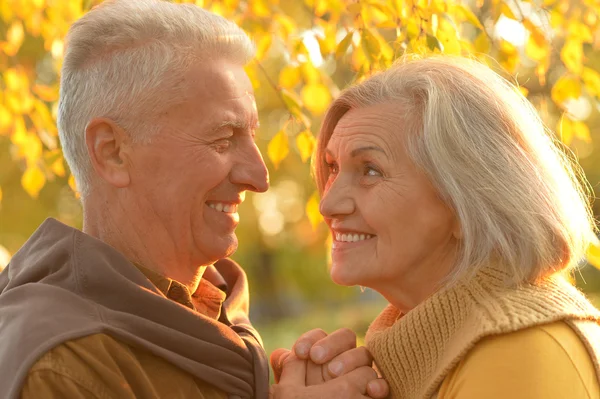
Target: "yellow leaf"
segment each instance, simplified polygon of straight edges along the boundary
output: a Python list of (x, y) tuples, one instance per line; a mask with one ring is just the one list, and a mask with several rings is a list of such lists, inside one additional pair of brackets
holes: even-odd
[(501, 13), (507, 17), (514, 20), (518, 20), (518, 19), (515, 15), (512, 10), (509, 6), (508, 4), (503, 2), (501, 6)]
[(578, 21), (572, 20), (567, 24), (569, 36), (572, 38), (582, 42), (592, 43), (594, 40), (592, 32), (588, 26)]
[(436, 34), (436, 38), (439, 40), (443, 47), (443, 52), (447, 54), (460, 54), (461, 48), (457, 32), (452, 22), (448, 21), (448, 19), (444, 17), (439, 18), (438, 27)]
[(4, 76), (6, 87), (8, 90), (16, 92), (23, 90), (27, 90), (29, 86), (29, 82), (27, 77), (24, 72), (20, 69), (10, 68), (5, 71)]
[(366, 56), (371, 62), (378, 60), (381, 54), (381, 49), (380, 44), (378, 40), (369, 29), (363, 27), (361, 35), (361, 43)]
[(510, 55), (518, 54), (518, 52), (517, 48), (513, 44), (506, 40), (502, 39), (499, 42), (499, 47), (501, 52)]
[(581, 74), (583, 67), (583, 53), (582, 42), (578, 40), (574, 39), (567, 39), (567, 40), (562, 49), (560, 54), (560, 58), (568, 69), (576, 74)]
[(573, 121), (567, 118), (563, 117), (558, 122), (557, 132), (559, 132), (560, 138), (563, 143), (567, 145), (571, 144), (573, 137)]
[(591, 139), (589, 127), (583, 122), (581, 121), (573, 121), (572, 124), (572, 134), (576, 137), (586, 142), (587, 143), (591, 143)]
[(483, 26), (477, 17), (471, 10), (471, 9), (464, 5), (460, 4), (454, 6), (454, 9), (457, 14), (462, 15), (463, 18), (470, 23), (476, 27), (482, 30), (484, 30)]
[(59, 92), (58, 86), (51, 87), (45, 85), (35, 84), (32, 89), (35, 94), (42, 100), (48, 102), (53, 102), (58, 100), (58, 96)]
[(556, 82), (552, 88), (551, 92), (551, 96), (554, 101), (558, 104), (562, 104), (566, 100), (572, 98), (577, 98), (581, 96), (581, 83), (578, 79), (571, 77), (567, 76), (563, 76)]
[(30, 166), (24, 173), (21, 180), (21, 185), (29, 195), (33, 198), (37, 198), (41, 189), (42, 189), (45, 184), (46, 180), (45, 176), (38, 166)]
[(0, 136), (3, 135), (10, 133), (10, 128), (12, 125), (12, 118), (11, 114), (3, 104), (0, 104)]
[(296, 138), (296, 143), (299, 150), (302, 161), (305, 162), (310, 159), (314, 150), (316, 143), (316, 139), (308, 129), (299, 133)]
[(7, 42), (6, 46), (4, 48), (4, 52), (9, 56), (15, 56), (19, 50), (22, 44), (24, 37), (24, 30), (21, 21), (18, 20), (12, 23), (6, 34)]
[(310, 84), (304, 86), (301, 92), (301, 97), (303, 101), (306, 108), (314, 114), (317, 115), (323, 114), (331, 102), (331, 95), (329, 91), (325, 85), (318, 83)]
[(540, 61), (544, 59), (548, 56), (549, 52), (548, 44), (545, 41), (540, 43), (534, 37), (534, 35), (530, 35), (528, 40), (526, 44), (525, 51), (526, 55), (531, 59), (535, 61)]
[(475, 40), (474, 44), (475, 48), (476, 51), (482, 53), (488, 53), (490, 49), (490, 42), (488, 36), (483, 32), (479, 34)]
[(321, 213), (319, 211), (319, 194), (315, 191), (311, 196), (308, 201), (306, 205), (306, 213), (309, 220), (314, 231), (323, 220)]
[(260, 61), (264, 58), (270, 48), (270, 47), (272, 43), (272, 36), (269, 34), (264, 34), (258, 41), (256, 53), (255, 58)]
[(320, 78), (320, 73), (318, 69), (310, 62), (306, 62), (301, 65), (301, 70), (304, 80), (307, 84), (312, 84), (318, 82)]
[(0, 204), (1, 206), (2, 198), (2, 189), (0, 186)]
[(296, 86), (300, 81), (300, 73), (298, 67), (289, 65), (286, 65), (281, 71), (279, 75), (279, 86), (290, 89)]
[(271, 140), (268, 145), (267, 153), (276, 170), (280, 164), (287, 156), (289, 152), (289, 144), (287, 135), (284, 130), (280, 130)]
[(597, 268), (600, 269), (600, 243), (596, 242), (597, 243), (593, 243), (588, 247), (587, 254), (587, 259), (588, 263)]
[(589, 68), (584, 68), (581, 76), (585, 86), (588, 91), (593, 95), (600, 98), (600, 74), (594, 70)]
[(58, 159), (52, 163), (51, 168), (51, 169), (55, 175), (62, 177), (64, 177), (66, 173), (63, 160), (62, 157), (58, 157), (60, 158)]
[(522, 86), (518, 86), (518, 90), (520, 94), (522, 94), (526, 98), (529, 92), (529, 90), (528, 89)]
[(252, 0), (250, 1), (251, 5), (251, 10), (254, 15), (261, 17), (267, 17), (271, 15), (270, 9), (264, 0)]
[(75, 194), (76, 199), (77, 198), (80, 198), (80, 194), (77, 188), (74, 176), (72, 174), (69, 176), (68, 183), (69, 186)]
[(344, 55), (346, 54), (348, 48), (352, 42), (354, 31), (350, 31), (342, 40), (338, 45), (336, 49), (336, 53), (335, 54), (336, 58), (340, 58)]

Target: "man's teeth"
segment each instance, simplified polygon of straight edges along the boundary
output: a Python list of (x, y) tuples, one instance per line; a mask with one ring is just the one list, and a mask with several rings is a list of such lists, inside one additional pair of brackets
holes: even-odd
[(226, 213), (232, 213), (237, 212), (237, 204), (217, 203), (209, 203), (208, 206), (218, 211)]
[(335, 235), (336, 241), (349, 242), (356, 242), (372, 238), (375, 236), (368, 234), (344, 234), (336, 233)]

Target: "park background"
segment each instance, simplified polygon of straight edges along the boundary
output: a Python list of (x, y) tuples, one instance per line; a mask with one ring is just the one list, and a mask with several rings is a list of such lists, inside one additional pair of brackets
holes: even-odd
[[(300, 333), (319, 326), (329, 332), (340, 327), (352, 327), (362, 338), (370, 322), (385, 304), (381, 297), (371, 290), (335, 286), (328, 277), (327, 231), (318, 214), (318, 197), (310, 172), (310, 159), (323, 113), (340, 90), (389, 65), (404, 53), (432, 53), (461, 54), (476, 57), (519, 86), (539, 111), (545, 123), (580, 162), (597, 198), (600, 191), (600, 0), (478, 0), (456, 1), (434, 0), (198, 0), (193, 3), (237, 22), (257, 44), (257, 57), (246, 69), (254, 84), (261, 123), (256, 139), (270, 170), (272, 186), (265, 194), (250, 194), (240, 208), (239, 249), (233, 257), (247, 270), (251, 286), (252, 318), (262, 334), (269, 352), (279, 346), (290, 346)], [(101, 1), (89, 0), (0, 0), (0, 268), (5, 264), (45, 218), (52, 217), (81, 228), (82, 216), (74, 184), (62, 155), (55, 122), (57, 107), (59, 73), (65, 44), (63, 40), (71, 23)], [(587, 263), (573, 276), (578, 286), (600, 305), (600, 271), (592, 266), (600, 267), (600, 247), (590, 247)], [(594, 214), (600, 216), (600, 204), (594, 203)]]

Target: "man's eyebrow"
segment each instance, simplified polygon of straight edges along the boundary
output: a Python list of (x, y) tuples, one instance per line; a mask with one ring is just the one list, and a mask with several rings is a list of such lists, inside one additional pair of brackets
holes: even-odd
[(252, 124), (247, 121), (233, 120), (229, 120), (220, 123), (216, 127), (212, 129), (213, 132), (217, 132), (225, 128), (228, 128), (244, 130), (254, 130), (258, 129), (260, 125), (258, 121)]

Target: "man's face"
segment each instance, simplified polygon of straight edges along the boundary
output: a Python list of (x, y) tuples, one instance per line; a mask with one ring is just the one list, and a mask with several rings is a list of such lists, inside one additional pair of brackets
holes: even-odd
[(169, 235), (179, 256), (187, 257), (195, 265), (207, 265), (232, 254), (237, 248), (235, 229), (239, 221), (237, 207), (244, 199), (246, 190), (262, 192), (268, 189), (268, 172), (254, 140), (255, 129), (258, 125), (258, 118), (252, 86), (242, 67), (223, 60), (216, 60), (195, 65), (187, 72), (185, 80), (186, 92), (185, 101), (159, 116), (161, 131), (151, 138), (151, 143), (137, 145), (132, 155), (131, 189), (145, 209), (142, 213), (144, 217), (154, 219), (145, 225), (156, 225)]

